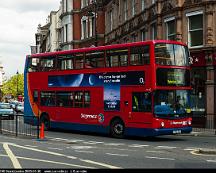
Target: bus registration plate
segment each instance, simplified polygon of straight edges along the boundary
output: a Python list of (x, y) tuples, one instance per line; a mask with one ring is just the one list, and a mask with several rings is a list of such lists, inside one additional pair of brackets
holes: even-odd
[(181, 130), (173, 130), (173, 134), (181, 134)]

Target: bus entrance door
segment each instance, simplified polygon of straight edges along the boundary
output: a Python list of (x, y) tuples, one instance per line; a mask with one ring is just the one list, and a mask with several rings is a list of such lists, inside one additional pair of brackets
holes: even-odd
[(147, 125), (147, 126), (151, 124), (152, 110), (151, 112), (152, 106), (152, 94), (148, 92), (134, 92), (132, 91), (128, 92), (128, 90), (123, 93), (125, 93), (123, 98), (127, 98), (124, 100), (123, 101), (123, 109), (125, 116), (127, 116), (128, 123), (135, 123), (140, 125), (143, 126), (143, 124)]

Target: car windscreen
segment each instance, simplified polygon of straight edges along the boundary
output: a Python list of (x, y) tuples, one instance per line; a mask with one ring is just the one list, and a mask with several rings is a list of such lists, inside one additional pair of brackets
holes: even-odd
[(8, 104), (0, 104), (0, 109), (10, 109), (10, 105)]

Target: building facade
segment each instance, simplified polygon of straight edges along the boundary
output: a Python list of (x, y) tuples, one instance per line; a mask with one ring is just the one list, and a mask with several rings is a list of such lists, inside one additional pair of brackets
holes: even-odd
[(212, 0), (110, 0), (106, 6), (105, 23), (106, 23), (105, 34), (105, 44), (121, 43), (139, 41), (153, 39), (164, 39), (180, 41), (188, 44), (191, 55), (190, 61), (192, 70), (191, 79), (193, 89), (191, 93), (192, 114), (194, 127), (216, 128), (216, 89), (215, 85), (216, 81), (216, 71), (215, 73), (216, 62), (216, 1)]
[(3, 66), (1, 62), (0, 63), (0, 103), (2, 99), (2, 93), (1, 89), (3, 85), (3, 74), (4, 76)]

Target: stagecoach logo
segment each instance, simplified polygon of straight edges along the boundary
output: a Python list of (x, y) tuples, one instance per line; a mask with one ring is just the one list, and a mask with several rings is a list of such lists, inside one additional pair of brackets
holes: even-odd
[(98, 122), (103, 123), (104, 121), (104, 116), (101, 112), (99, 115), (91, 114), (87, 114), (81, 113), (81, 119), (85, 119), (88, 120), (86, 119), (91, 120), (98, 120)]
[(97, 115), (95, 115), (85, 114), (81, 113), (81, 118), (86, 119), (97, 119)]
[(104, 116), (101, 112), (98, 116), (98, 121), (101, 123), (105, 122), (104, 121)]

